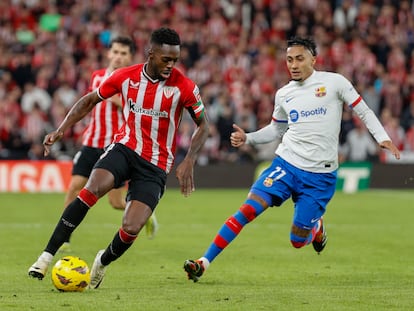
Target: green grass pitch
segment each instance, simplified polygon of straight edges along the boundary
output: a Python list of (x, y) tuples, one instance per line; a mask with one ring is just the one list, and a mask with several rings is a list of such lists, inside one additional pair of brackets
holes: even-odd
[[(108, 268), (106, 276), (100, 288), (79, 293), (62, 293), (53, 288), (49, 272), (43, 282), (27, 277), (27, 270), (43, 249), (62, 211), (63, 194), (0, 194), (0, 310), (226, 310), (328, 310), (414, 310), (414, 245), (413, 241), (414, 191), (371, 190), (349, 195), (338, 192), (329, 205), (325, 218), (329, 239), (326, 249), (318, 256), (310, 246), (295, 250), (289, 243), (289, 232), (293, 210), (292, 203), (288, 202), (282, 207), (270, 209), (243, 230), (237, 238), (213, 263), (198, 283), (188, 281), (182, 267), (184, 260), (201, 256), (226, 218), (235, 212), (244, 200), (248, 190), (215, 190), (199, 189), (186, 199), (175, 189), (168, 189), (156, 211), (161, 226), (154, 240), (148, 240), (143, 232), (128, 252)], [(97, 251), (107, 246), (121, 224), (122, 212), (111, 209), (105, 196), (89, 213), (72, 238), (72, 254), (81, 257), (91, 266)], [(64, 255), (58, 253), (54, 262)]]

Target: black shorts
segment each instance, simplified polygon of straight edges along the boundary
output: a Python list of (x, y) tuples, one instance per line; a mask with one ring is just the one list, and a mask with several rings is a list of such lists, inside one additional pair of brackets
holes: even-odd
[(79, 175), (87, 178), (89, 177), (94, 166), (104, 152), (104, 149), (85, 146), (82, 147), (76, 154), (73, 159), (72, 175)]
[[(101, 148), (96, 148), (87, 146), (83, 146), (76, 154), (73, 159), (72, 175), (79, 175), (88, 178), (91, 174), (92, 170), (97, 162), (105, 151), (105, 150)], [(118, 186), (113, 188), (121, 188), (125, 186), (125, 181)]]
[(135, 200), (146, 203), (153, 211), (164, 193), (167, 176), (166, 172), (142, 158), (132, 150), (122, 144), (117, 143), (109, 146), (105, 152), (95, 165), (94, 168), (100, 168), (108, 170), (113, 174), (115, 187), (119, 187), (123, 182), (128, 181), (128, 192), (126, 197), (126, 201)]

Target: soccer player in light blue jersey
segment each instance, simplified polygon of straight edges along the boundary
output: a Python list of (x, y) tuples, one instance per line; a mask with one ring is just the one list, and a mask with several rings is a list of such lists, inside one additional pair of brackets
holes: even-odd
[(197, 282), (215, 258), (234, 240), (244, 227), (270, 207), (279, 206), (291, 197), (294, 203), (294, 212), (290, 235), (290, 240), (293, 247), (300, 248), (312, 243), (314, 250), (319, 254), (324, 248), (327, 242), (327, 236), (323, 220), (327, 205), (335, 193), (338, 164), (338, 143), (343, 104), (347, 104), (366, 125), (380, 147), (387, 149), (399, 160), (400, 152), (392, 142), (373, 111), (369, 108), (350, 82), (343, 76), (337, 73), (318, 71), (314, 69), (316, 58), (316, 44), (312, 39), (296, 37), (287, 42), (286, 63), (291, 76), (291, 81), (276, 92), (274, 109), (271, 123), (258, 131), (246, 134), (240, 127), (234, 125), (235, 130), (230, 137), (231, 143), (235, 148), (247, 144), (257, 144), (266, 143), (282, 138), (275, 152), (276, 156), (271, 164), (259, 177), (252, 186), (246, 200), (235, 214), (227, 219), (202, 257), (196, 260), (185, 260), (184, 267), (189, 279)]

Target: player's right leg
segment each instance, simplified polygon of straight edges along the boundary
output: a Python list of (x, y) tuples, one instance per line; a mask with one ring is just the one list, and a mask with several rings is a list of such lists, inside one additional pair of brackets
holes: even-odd
[(288, 185), (292, 182), (292, 176), (283, 169), (284, 162), (279, 158), (275, 158), (271, 165), (265, 170), (262, 173), (252, 186), (250, 192), (246, 201), (235, 214), (228, 218), (203, 256), (197, 260), (186, 260), (184, 263), (184, 269), (187, 273), (188, 279), (197, 282), (213, 260), (236, 238), (243, 228), (266, 210), (270, 206), (280, 206), (284, 201), (290, 197), (290, 190)]
[(204, 272), (208, 266), (209, 265), (209, 261), (204, 257), (201, 258), (197, 260), (193, 260), (189, 259), (184, 262), (184, 269), (187, 273), (188, 278), (189, 280), (193, 280), (193, 282), (197, 282)]
[[(86, 184), (88, 179), (89, 178), (79, 175), (72, 175), (69, 187), (64, 200), (64, 204), (65, 208), (73, 201), (75, 200), (79, 193)], [(62, 245), (59, 250), (59, 252), (67, 253), (71, 251), (70, 242), (70, 235), (65, 242)]]
[(91, 207), (96, 203), (99, 198), (106, 194), (109, 190), (113, 188), (114, 182), (114, 177), (110, 171), (103, 169), (95, 169), (92, 173), (85, 187), (80, 192), (77, 198), (66, 207), (50, 239), (43, 253), (39, 256), (37, 260), (28, 270), (28, 275), (34, 278), (43, 279), (54, 256), (58, 250), (82, 221)]
[[(103, 154), (104, 150), (100, 148), (95, 148), (83, 145), (73, 158), (73, 162), (72, 173), (70, 184), (64, 200), (64, 207), (66, 208), (69, 204), (75, 200), (79, 193), (86, 184), (95, 164), (99, 159), (102, 154)], [(63, 252), (70, 252), (70, 235), (58, 251)]]
[(255, 219), (267, 209), (271, 200), (269, 199), (264, 199), (261, 195), (265, 196), (267, 198), (271, 197), (265, 193), (259, 193), (258, 191), (255, 193), (249, 193), (248, 198), (238, 211), (227, 219), (217, 234), (215, 238), (203, 256), (197, 260), (186, 260), (184, 263), (184, 269), (187, 273), (188, 279), (197, 282), (212, 261), (235, 239), (244, 227)]
[(63, 243), (67, 240), (75, 229), (82, 221), (91, 207), (97, 202), (98, 198), (99, 197), (84, 187), (76, 199), (64, 210), (62, 215), (52, 234), (46, 247), (42, 254), (38, 258), (34, 264), (28, 269), (28, 275), (34, 278), (43, 279), (54, 256)]

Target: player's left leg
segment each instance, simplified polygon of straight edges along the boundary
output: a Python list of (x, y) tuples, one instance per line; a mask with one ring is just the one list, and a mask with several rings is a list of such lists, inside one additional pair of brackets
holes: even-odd
[(290, 238), (292, 246), (296, 248), (300, 248), (311, 243), (318, 254), (325, 248), (328, 239), (325, 227), (323, 224), (323, 217), (319, 218), (316, 223), (310, 231), (306, 225), (305, 227), (301, 224), (293, 223), (291, 229)]
[(332, 173), (320, 173), (318, 174), (300, 171), (297, 176), (298, 182), (294, 193), (299, 193), (299, 195), (293, 195), (293, 199), (295, 203), (293, 222), (291, 229), (290, 238), (292, 244), (296, 249), (312, 243), (315, 250), (319, 253), (323, 250), (327, 242), (327, 236), (322, 216), (324, 215), (328, 203), (334, 194), (336, 181), (336, 172)]
[(322, 217), (319, 221), (319, 226), (315, 233), (313, 237), (312, 244), (315, 251), (319, 254), (325, 248), (328, 238), (325, 227), (323, 223), (323, 219)]
[(115, 235), (111, 242), (105, 250), (101, 250), (97, 253), (91, 272), (91, 279), (89, 287), (95, 289), (99, 287), (104, 277), (107, 266), (125, 253), (130, 248), (150, 216), (153, 210), (145, 203), (135, 200), (130, 200), (127, 204), (124, 214), (122, 226)]
[[(125, 209), (126, 203), (124, 196), (124, 191), (125, 185), (123, 184), (121, 188), (112, 189), (108, 194), (108, 199), (110, 204), (114, 209), (123, 210)], [(155, 236), (157, 232), (159, 227), (157, 219), (155, 215), (155, 213), (152, 213), (150, 217), (147, 221), (145, 225), (145, 230), (146, 234), (149, 239), (153, 239)]]
[(128, 155), (130, 159), (129, 163), (134, 163), (128, 168), (131, 173), (131, 178), (128, 184), (127, 203), (124, 213), (121, 227), (115, 235), (113, 239), (106, 249), (98, 252), (91, 270), (91, 277), (90, 288), (98, 288), (101, 283), (105, 273), (106, 267), (125, 253), (133, 243), (153, 212), (164, 192), (166, 180), (166, 173), (162, 170), (155, 166), (150, 165), (145, 161), (136, 155), (133, 151), (121, 146)]

